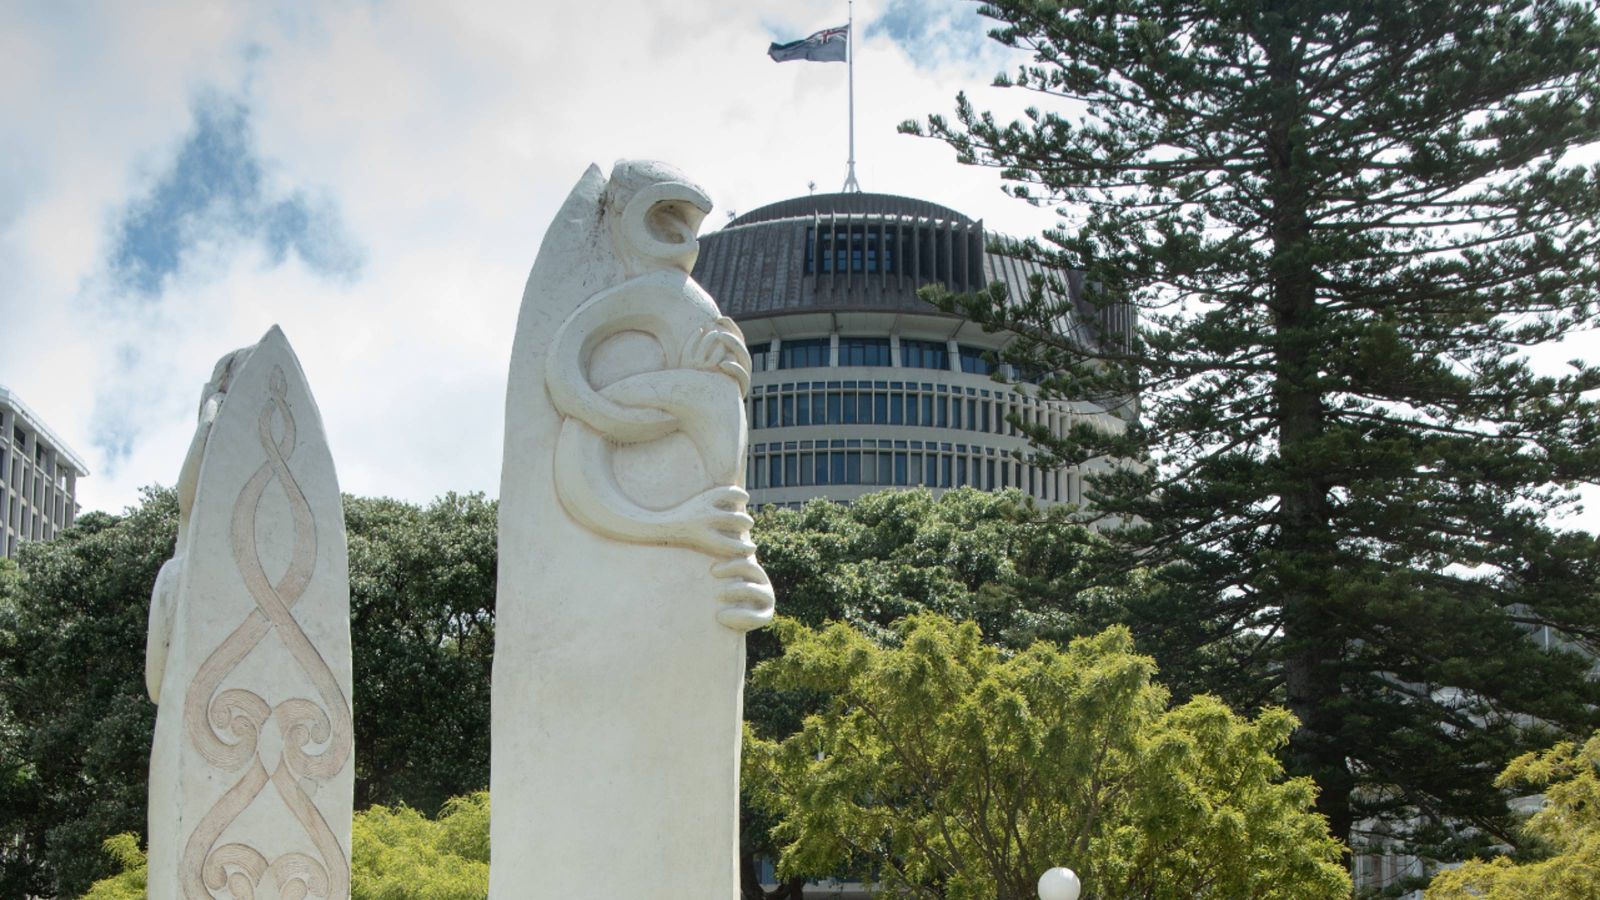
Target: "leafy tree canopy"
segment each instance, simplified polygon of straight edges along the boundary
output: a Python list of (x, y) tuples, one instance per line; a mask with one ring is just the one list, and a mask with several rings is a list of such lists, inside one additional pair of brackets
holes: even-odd
[[(776, 508), (761, 511), (755, 531), (762, 561), (784, 601), (784, 615), (807, 624), (844, 620), (870, 631), (886, 632), (890, 625), (912, 612), (930, 611), (979, 622), (993, 640), (1022, 646), (1040, 635), (1060, 640), (1099, 629), (1118, 618), (1133, 595), (1124, 585), (1089, 590), (1097, 559), (1106, 552), (1102, 542), (1059, 507), (1038, 509), (1018, 491), (984, 492), (965, 487), (934, 498), (928, 491), (885, 491), (865, 496), (847, 506), (818, 499), (797, 510)], [(751, 640), (766, 640), (762, 659), (778, 646), (765, 632), (754, 632)]]
[(1139, 415), (1125, 432), (1077, 428), (1062, 440), (1032, 428), (1046, 461), (1128, 460), (1090, 485), (1094, 513), (1136, 524), (1113, 535), (1127, 555), (1113, 572), (1144, 564), (1169, 579), (1169, 614), (1206, 668), (1193, 677), (1245, 673), (1214, 687), (1239, 706), (1284, 702), (1303, 723), (1291, 741), (1290, 767), (1322, 785), (1319, 805), (1342, 835), (1361, 817), (1468, 822), (1497, 839), (1513, 836), (1491, 773), (1550, 734), (1587, 735), (1600, 718), (1600, 684), (1586, 679), (1586, 661), (1538, 649), (1524, 636), (1547, 627), (1594, 650), (1600, 637), (1600, 547), (1593, 536), (1558, 530), (1552, 517), (1573, 507), (1575, 483), (1600, 481), (1600, 371), (1587, 362), (1535, 367), (1528, 356), (1596, 323), (1600, 286), (1600, 168), (1587, 163), (1600, 136), (1600, 29), (1593, 4), (1571, 0), (1222, 0), (1204, 5), (1148, 0), (990, 0), (979, 11), (999, 23), (991, 36), (1032, 59), (997, 82), (1039, 98), (1019, 121), (1005, 122), (958, 97), (955, 116), (903, 126), (948, 142), (962, 162), (998, 168), (1015, 196), (1061, 210), (1061, 225), (1023, 252), (1085, 275), (1085, 295), (1072, 301), (1049, 279), (931, 300), (1022, 335), (1006, 356), (1045, 378), (1045, 394), (1137, 406)]
[(1308, 778), (1285, 779), (1275, 753), (1294, 725), (1291, 715), (1274, 709), (1246, 721), (1209, 696), (1170, 709), (1151, 659), (1134, 654), (1130, 634), (1122, 627), (1073, 641), (1066, 651), (1042, 640), (1014, 653), (986, 644), (977, 625), (922, 612), (898, 623), (886, 647), (846, 623), (813, 630), (786, 618), (777, 626), (787, 651), (754, 672), (757, 684), (827, 696), (826, 706), (806, 718), (800, 731), (778, 742), (749, 735), (745, 775), (757, 801), (779, 820), (773, 834), (784, 844), (779, 873), (821, 876), (849, 870), (897, 895), (955, 900), (1033, 900), (1038, 876), (1053, 865), (1068, 864), (1083, 876), (1089, 898), (1300, 897), (1345, 897), (1351, 888), (1323, 818), (1311, 811), (1316, 788)]
[[(1091, 588), (1089, 578), (1107, 547), (1060, 508), (1039, 509), (1015, 491), (991, 493), (962, 488), (935, 498), (926, 491), (886, 491), (865, 496), (848, 506), (817, 499), (800, 509), (769, 509), (759, 512), (753, 534), (786, 616), (809, 626), (842, 620), (884, 640), (893, 636), (893, 622), (924, 610), (978, 622), (991, 638), (1019, 648), (1042, 636), (1062, 642), (1100, 629), (1126, 616), (1128, 607), (1151, 604), (1145, 577), (1135, 572), (1122, 583)], [(746, 682), (745, 718), (768, 738), (798, 731), (802, 718), (822, 701), (816, 693)], [(768, 896), (756, 880), (757, 855), (776, 857), (779, 845), (768, 834), (774, 817), (747, 801), (742, 806), (741, 849), (745, 898), (796, 897), (804, 879), (791, 879)], [(776, 633), (769, 629), (748, 635), (750, 666), (783, 653)]]
[(496, 504), (480, 496), (450, 493), (423, 507), (388, 499), (345, 497), (345, 513), (350, 546), (351, 632), (355, 680), (354, 717), (358, 737), (356, 805), (403, 804), (433, 815), (448, 798), (487, 786), (489, 778), (489, 707), (497, 569)]
[(0, 815), (0, 894), (7, 896), (77, 896), (107, 869), (100, 845), (109, 835), (144, 829), (148, 759), (155, 709), (145, 694), (143, 675), (144, 642), (150, 590), (161, 564), (172, 554), (178, 504), (171, 491), (147, 492), (143, 502), (123, 517), (90, 512), (54, 541), (22, 545), (17, 575), (0, 579), (0, 722), (0, 769), (5, 771), (4, 815)]
[(1507, 855), (1487, 861), (1473, 860), (1436, 876), (1426, 892), (1427, 900), (1585, 900), (1600, 895), (1600, 732), (1581, 746), (1566, 741), (1549, 750), (1520, 756), (1496, 780), (1501, 788), (1543, 792), (1543, 805), (1523, 826), (1536, 860), (1519, 863)]
[(485, 791), (447, 801), (437, 820), (431, 820), (408, 807), (388, 808), (379, 805), (356, 815), (353, 824), (352, 876), (352, 900), (483, 900), (488, 894), (489, 844), (489, 796)]
[(120, 869), (116, 874), (95, 882), (83, 896), (81, 900), (147, 900), (148, 857), (140, 845), (138, 835), (131, 832), (125, 832), (106, 839), (102, 847)]

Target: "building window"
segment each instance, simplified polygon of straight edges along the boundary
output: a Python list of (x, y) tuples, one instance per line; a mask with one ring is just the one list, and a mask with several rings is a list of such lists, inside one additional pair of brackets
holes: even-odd
[(789, 369), (827, 367), (829, 363), (831, 340), (826, 338), (783, 341), (780, 346), (779, 369)]
[(789, 442), (753, 445), (747, 461), (747, 483), (756, 490), (819, 485), (920, 486), (943, 489), (968, 485), (988, 489), (1016, 487), (1043, 499), (1060, 499), (1050, 484), (1052, 475), (1018, 463), (995, 448), (917, 441), (862, 438)]
[(749, 406), (750, 429), (848, 425), (881, 425), (960, 430), (1018, 437), (1022, 432), (1009, 421), (1008, 415), (1022, 416), (1027, 423), (1049, 427), (1054, 434), (1060, 423), (1054, 422), (1034, 400), (1008, 397), (995, 391), (971, 389), (970, 393), (938, 384), (894, 381), (852, 380), (848, 381), (801, 381), (756, 388)]
[(959, 349), (961, 370), (966, 373), (984, 375), (991, 375), (995, 370), (995, 365), (991, 360), (985, 357), (986, 350), (966, 345), (961, 345)]
[(20, 426), (16, 426), (14, 429), (14, 441), (17, 446), (20, 447), (24, 446), (26, 442), (26, 434)]
[(839, 366), (876, 366), (889, 367), (892, 363), (890, 340), (886, 338), (841, 337), (839, 341)]
[(1047, 373), (1042, 369), (1025, 365), (1012, 367), (1017, 380), (1037, 385), (1042, 383)]
[(748, 348), (752, 361), (752, 370), (757, 372), (767, 370), (770, 350), (770, 343), (750, 344)]
[(900, 343), (901, 347), (901, 363), (903, 367), (948, 370), (949, 366), (948, 346), (945, 342), (901, 339)]
[(862, 223), (843, 228), (827, 226), (807, 228), (806, 274), (851, 272), (856, 273), (894, 273), (898, 271), (895, 250), (901, 229), (894, 225)]

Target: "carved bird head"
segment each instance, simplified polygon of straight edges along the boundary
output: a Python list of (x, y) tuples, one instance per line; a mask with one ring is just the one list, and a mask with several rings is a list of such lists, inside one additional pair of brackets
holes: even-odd
[(673, 167), (661, 162), (624, 160), (615, 164), (606, 188), (604, 214), (610, 223), (619, 254), (629, 275), (634, 276), (653, 270), (673, 268), (689, 273), (698, 254), (697, 232), (713, 206), (705, 191)]

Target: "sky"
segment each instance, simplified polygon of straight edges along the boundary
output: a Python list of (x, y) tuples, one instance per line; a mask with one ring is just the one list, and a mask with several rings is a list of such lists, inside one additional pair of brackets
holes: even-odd
[[(672, 162), (708, 189), (716, 206), (706, 231), (742, 210), (843, 183), (847, 152), (846, 65), (769, 60), (766, 46), (845, 23), (847, 4), (830, 0), (710, 0), (673, 4), (600, 0), (580, 2), (209, 2), (69, 4), (12, 0), (0, 12), (0, 378), (89, 464), (77, 497), (84, 510), (119, 510), (137, 502), (142, 486), (174, 483), (193, 431), (199, 394), (218, 358), (280, 324), (298, 353), (321, 411), (343, 490), (423, 502), (448, 491), (498, 493), (506, 367), (522, 289), (546, 225), (587, 165), (647, 157)], [(860, 0), (856, 5), (856, 169), (863, 189), (921, 197), (962, 211), (1007, 234), (1035, 235), (1055, 216), (1002, 195), (995, 172), (958, 165), (945, 145), (896, 133), (899, 121), (952, 110), (958, 90), (1003, 118), (1019, 113), (1029, 96), (988, 86), (994, 75), (1025, 60), (988, 39), (976, 4), (946, 0)], [(1600, 526), (1598, 501), (1581, 522)]]
[[(319, 405), (344, 491), (423, 501), (448, 491), (498, 493), (505, 377), (518, 303), (540, 239), (558, 204), (589, 164), (648, 157), (672, 162), (709, 189), (716, 206), (706, 230), (765, 203), (842, 185), (847, 154), (847, 67), (841, 63), (771, 62), (765, 48), (846, 22), (845, 2), (742, 0), (673, 4), (592, 0), (581, 3), (7, 3), (0, 33), (0, 378), (89, 464), (77, 496), (83, 509), (119, 510), (137, 502), (141, 486), (174, 482), (194, 427), (198, 395), (218, 358), (280, 324), (297, 351)], [(924, 0), (863, 0), (856, 4), (856, 171), (865, 190), (915, 195), (954, 207), (1012, 234), (1038, 233), (1053, 217), (1001, 194), (996, 174), (958, 165), (944, 144), (896, 134), (899, 121), (950, 110), (959, 89), (1002, 111), (1022, 102), (986, 84), (1020, 60), (987, 38), (975, 5)]]

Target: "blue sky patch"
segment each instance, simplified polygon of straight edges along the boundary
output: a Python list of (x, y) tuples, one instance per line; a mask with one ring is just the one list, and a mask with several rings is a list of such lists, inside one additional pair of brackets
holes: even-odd
[(132, 200), (116, 221), (108, 265), (115, 284), (148, 298), (160, 295), (164, 282), (181, 271), (187, 254), (200, 243), (258, 242), (272, 264), (282, 264), (292, 252), (311, 270), (326, 277), (351, 278), (361, 270), (361, 252), (340, 223), (337, 210), (331, 202), (313, 200), (301, 189), (283, 195), (270, 187), (266, 166), (256, 149), (249, 108), (241, 99), (210, 92), (197, 98), (192, 106), (193, 124), (168, 168), (161, 172), (147, 193)]

